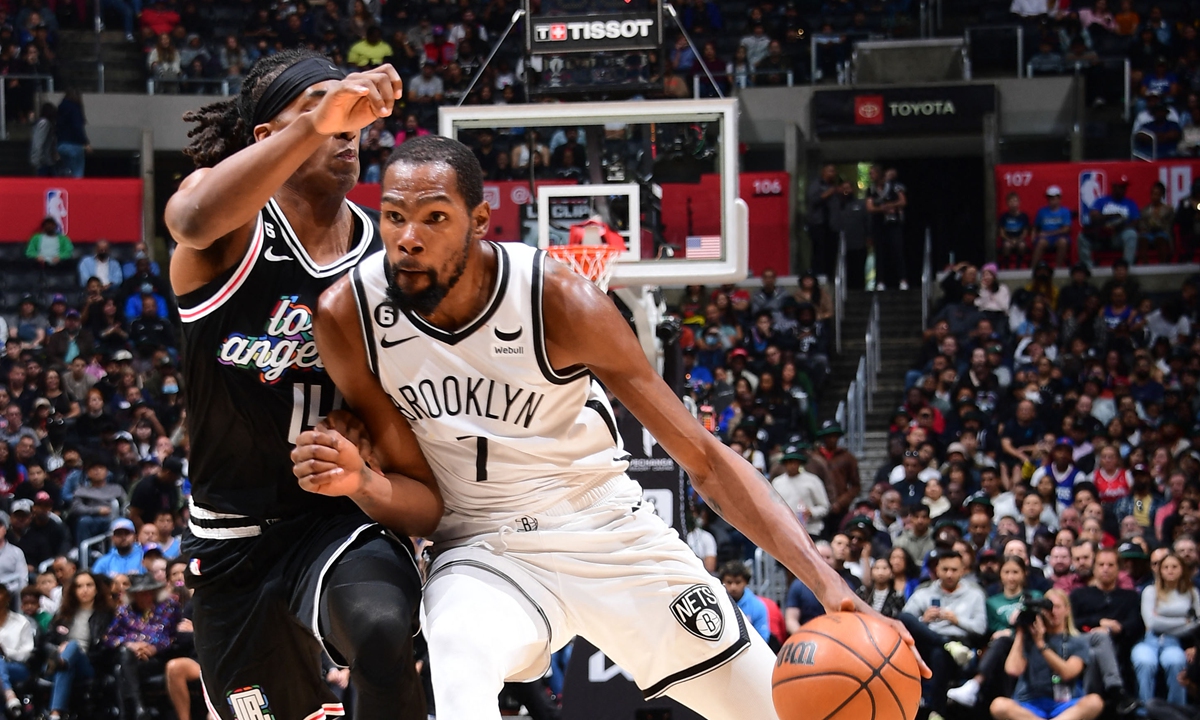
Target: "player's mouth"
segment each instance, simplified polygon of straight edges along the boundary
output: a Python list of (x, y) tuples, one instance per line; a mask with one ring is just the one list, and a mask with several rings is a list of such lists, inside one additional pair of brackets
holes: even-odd
[(335, 155), (335, 158), (343, 161), (350, 162), (357, 161), (357, 153), (352, 149), (348, 149), (340, 152)]

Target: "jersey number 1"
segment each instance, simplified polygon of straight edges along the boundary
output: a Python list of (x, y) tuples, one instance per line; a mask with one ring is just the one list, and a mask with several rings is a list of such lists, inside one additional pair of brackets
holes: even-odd
[(313, 429), (328, 413), (344, 406), (342, 394), (335, 388), (332, 393), (324, 397), (322, 385), (296, 382), (293, 386), (293, 405), (288, 438), (289, 443), (295, 444), (301, 432)]
[(473, 438), (476, 442), (476, 482), (482, 482), (487, 481), (488, 477), (487, 463), (488, 459), (488, 438), (481, 436), (458, 436), (456, 440), (468, 440)]

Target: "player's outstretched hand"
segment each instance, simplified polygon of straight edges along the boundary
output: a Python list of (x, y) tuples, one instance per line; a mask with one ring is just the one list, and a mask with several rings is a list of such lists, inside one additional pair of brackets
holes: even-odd
[(915, 646), (915, 641), (905, 626), (898, 620), (888, 618), (877, 612), (859, 598), (851, 596), (842, 600), (838, 610), (842, 612), (858, 612), (870, 615), (886, 623), (894, 629), (911, 650), (916, 658), (920, 669), (921, 676), (926, 679), (932, 677), (932, 672), (921, 657)]
[(402, 98), (403, 86), (400, 76), (390, 64), (385, 64), (368, 71), (350, 74), (330, 89), (312, 114), (313, 130), (322, 135), (335, 135), (346, 132), (357, 132), (368, 126), (378, 118), (391, 116), (396, 100)]
[(354, 496), (361, 491), (369, 471), (360, 453), (358, 446), (335, 429), (316, 429), (301, 433), (291, 454), (294, 465), (293, 470), (301, 487), (306, 491), (329, 496)]

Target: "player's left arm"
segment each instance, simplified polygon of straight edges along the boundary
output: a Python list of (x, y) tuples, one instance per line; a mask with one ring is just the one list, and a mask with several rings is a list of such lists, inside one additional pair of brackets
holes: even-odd
[(321, 360), (348, 404), (368, 430), (379, 468), (372, 468), (362, 459), (358, 444), (333, 428), (320, 428), (300, 434), (292, 454), (295, 473), (302, 487), (314, 493), (349, 496), (373, 519), (403, 535), (422, 536), (434, 532), (445, 507), (434, 475), (423, 455), (411, 427), (394, 406), (369, 368), (351, 284), (347, 275), (322, 294), (314, 322), (314, 335)]
[[(827, 609), (863, 612), (883, 618), (855, 596), (843, 579), (823, 559), (794, 512), (767, 480), (739, 455), (713, 437), (688, 411), (659, 375), (650, 366), (637, 339), (612, 301), (591, 283), (559, 263), (547, 261), (543, 300), (547, 351), (552, 366), (559, 369), (584, 364), (644, 426), (670, 455), (690, 474), (694, 488), (715, 511), (787, 567), (808, 586)], [(888, 621), (911, 646), (912, 638), (899, 622)]]

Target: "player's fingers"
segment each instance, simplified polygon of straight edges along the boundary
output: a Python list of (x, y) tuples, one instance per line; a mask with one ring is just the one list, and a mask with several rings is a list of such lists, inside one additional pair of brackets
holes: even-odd
[(384, 64), (375, 69), (386, 76), (386, 81), (391, 87), (393, 98), (398, 100), (403, 97), (403, 82), (399, 74), (391, 64)]
[(903, 641), (908, 645), (918, 663), (921, 676), (927, 679), (932, 676), (932, 672), (921, 656), (915, 645), (915, 640), (901, 622), (894, 620), (889, 620), (893, 627), (898, 633)]
[(385, 73), (375, 72), (372, 76), (372, 84), (381, 97), (383, 101), (385, 109), (390, 113), (393, 107), (395, 99), (395, 95), (391, 78)]
[(339, 449), (323, 445), (307, 445), (298, 448), (294, 451), (293, 460), (294, 463), (300, 462), (315, 461), (332, 463), (336, 463), (340, 456)]
[(327, 494), (327, 486), (334, 481), (342, 478), (343, 474), (340, 469), (318, 474), (299, 479), (299, 484), (305, 491), (321, 494)]

